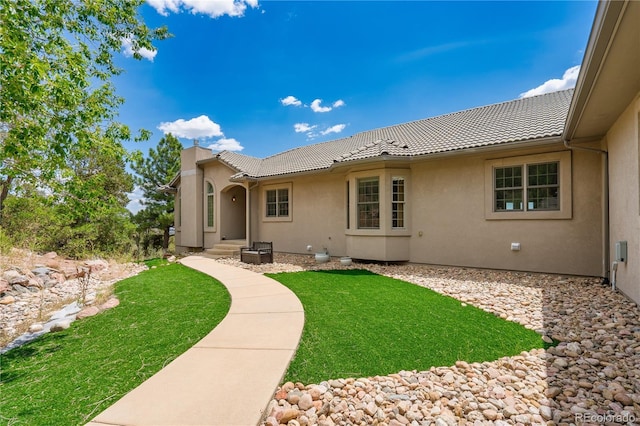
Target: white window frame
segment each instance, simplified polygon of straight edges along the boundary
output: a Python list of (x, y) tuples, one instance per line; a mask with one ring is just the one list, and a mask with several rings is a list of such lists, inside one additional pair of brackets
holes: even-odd
[[(391, 176), (391, 229), (406, 229), (406, 193), (407, 195), (406, 178), (403, 176)], [(395, 197), (399, 194), (395, 193), (396, 183), (402, 181), (402, 191), (401, 196)], [(395, 220), (401, 222), (402, 225), (394, 224)]]
[[(485, 216), (486, 220), (517, 219), (529, 220), (534, 219), (572, 219), (572, 173), (571, 169), (572, 163), (570, 151), (548, 153), (489, 160), (485, 160)], [(527, 176), (528, 166), (545, 163), (553, 163), (558, 162), (558, 196), (559, 208), (555, 210), (529, 210), (527, 204), (527, 191), (528, 187)], [(501, 168), (522, 166), (522, 210), (495, 210), (496, 203), (495, 170)]]

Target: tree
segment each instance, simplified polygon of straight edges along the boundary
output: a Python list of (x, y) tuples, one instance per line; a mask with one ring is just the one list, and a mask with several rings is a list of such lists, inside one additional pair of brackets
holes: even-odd
[(163, 229), (163, 242), (163, 251), (168, 249), (170, 228), (174, 223), (174, 195), (159, 191), (160, 187), (170, 182), (180, 170), (180, 156), (183, 148), (181, 142), (171, 134), (166, 134), (159, 142), (156, 149), (150, 148), (147, 158), (140, 157), (133, 163), (132, 168), (139, 176), (136, 181), (143, 191), (145, 209), (139, 213), (138, 221), (143, 223), (143, 227)]
[(63, 190), (58, 196), (59, 200), (56, 211), (59, 216), (63, 217), (67, 232), (61, 234), (66, 238), (63, 244), (69, 254), (80, 257), (94, 251), (110, 254), (129, 252), (131, 248), (131, 235), (133, 231), (133, 225), (130, 220), (130, 214), (126, 207), (129, 201), (127, 194), (133, 190), (133, 176), (126, 171), (123, 153), (118, 150), (102, 150), (100, 144), (96, 144), (84, 153), (76, 155), (79, 159), (71, 162), (72, 177), (65, 184)]
[(86, 152), (74, 154), (79, 158), (68, 165), (73, 172), (57, 194), (48, 194), (26, 184), (16, 195), (9, 195), (5, 201), (5, 208), (3, 216), (3, 225), (15, 245), (39, 251), (60, 251), (74, 257), (82, 257), (96, 253), (115, 255), (129, 252), (131, 248), (131, 235), (134, 229), (126, 205), (128, 201), (127, 193), (133, 189), (133, 177), (126, 171), (122, 153), (103, 150), (97, 145)]
[[(18, 182), (28, 183), (33, 182), (54, 192), (72, 176), (74, 171), (70, 164), (79, 159), (78, 155), (97, 145), (102, 149), (115, 153), (121, 152), (122, 141), (131, 139), (128, 127), (114, 121), (123, 99), (117, 96), (110, 79), (123, 71), (114, 65), (113, 55), (121, 50), (124, 39), (131, 44), (134, 53), (144, 48), (153, 50), (152, 41), (169, 37), (166, 28), (149, 29), (138, 14), (138, 8), (145, 0), (0, 0), (0, 214), (11, 188)], [(149, 134), (143, 131), (139, 137), (143, 138)], [(140, 53), (133, 54), (137, 59), (141, 59)]]

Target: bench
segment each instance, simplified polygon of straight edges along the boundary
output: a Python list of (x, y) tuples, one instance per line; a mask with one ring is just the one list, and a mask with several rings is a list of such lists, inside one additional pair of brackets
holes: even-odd
[(253, 242), (251, 247), (241, 247), (240, 252), (240, 260), (245, 263), (257, 264), (268, 263), (273, 263), (273, 242)]

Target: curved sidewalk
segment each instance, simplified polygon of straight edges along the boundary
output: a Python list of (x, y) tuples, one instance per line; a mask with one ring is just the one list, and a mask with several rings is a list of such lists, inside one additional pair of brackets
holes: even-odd
[(224, 284), (231, 295), (231, 306), (227, 315), (219, 325), (200, 341), (160, 371), (94, 418), (88, 425), (92, 426), (191, 425), (255, 426), (260, 420), (295, 352), (301, 336), (304, 323), (303, 307), (293, 292), (276, 281), (262, 275), (244, 269), (221, 264), (203, 256), (190, 256), (181, 260), (184, 265), (210, 275)]

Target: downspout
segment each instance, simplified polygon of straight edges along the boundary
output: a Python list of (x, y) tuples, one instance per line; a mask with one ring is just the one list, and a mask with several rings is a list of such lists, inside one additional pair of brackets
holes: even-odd
[[(610, 258), (609, 249), (609, 243), (610, 233), (609, 229), (610, 225), (609, 214), (609, 176), (608, 155), (608, 151), (596, 148), (574, 146), (570, 145), (570, 140), (563, 138), (563, 143), (566, 148), (570, 150), (580, 150), (598, 153), (602, 155), (603, 180), (602, 189), (603, 208), (602, 215), (602, 227), (603, 225), (602, 236), (603, 240), (602, 247), (603, 252), (602, 257), (603, 277), (606, 284), (610, 278), (608, 266)], [(617, 265), (612, 265), (612, 269), (615, 269)]]

